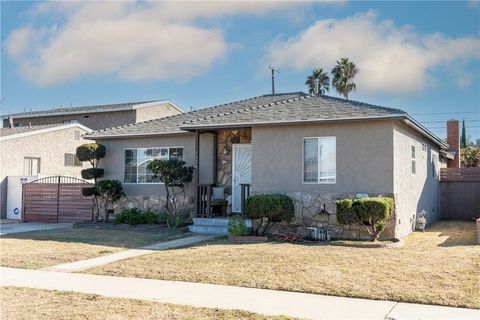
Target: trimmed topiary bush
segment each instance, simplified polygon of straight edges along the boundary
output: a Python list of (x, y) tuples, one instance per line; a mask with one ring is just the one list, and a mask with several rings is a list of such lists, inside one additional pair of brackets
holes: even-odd
[(121, 212), (115, 216), (115, 223), (120, 224), (124, 223), (125, 224), (134, 225), (143, 224), (144, 222), (144, 218), (141, 210), (137, 208), (128, 208), (121, 210)]
[(394, 201), (392, 198), (384, 197), (376, 197), (374, 198), (366, 198), (350, 200), (346, 199), (339, 200), (336, 202), (337, 212), (337, 222), (343, 225), (347, 225), (353, 223), (357, 223), (363, 226), (368, 231), (371, 236), (371, 241), (377, 241), (391, 215), (394, 208)]
[(342, 199), (337, 201), (336, 202), (336, 210), (337, 220), (339, 224), (345, 225), (349, 224), (349, 220), (352, 214), (352, 200), (350, 199)]
[(83, 179), (90, 180), (103, 177), (104, 175), (104, 169), (102, 168), (86, 168), (88, 169), (84, 169), (81, 171), (81, 175)]
[(294, 218), (294, 207), (293, 200), (286, 195), (278, 194), (262, 194), (260, 195), (253, 195), (246, 199), (246, 216), (253, 220), (260, 220), (255, 232), (256, 235), (265, 235), (274, 224), (282, 221), (289, 222)]

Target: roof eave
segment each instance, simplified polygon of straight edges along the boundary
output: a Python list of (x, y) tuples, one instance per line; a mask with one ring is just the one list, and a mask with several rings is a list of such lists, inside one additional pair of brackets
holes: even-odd
[(367, 121), (397, 119), (405, 117), (405, 114), (392, 114), (392, 115), (369, 117), (346, 118), (324, 119), (315, 119), (293, 120), (271, 121), (229, 123), (217, 124), (193, 125), (186, 125), (179, 127), (183, 130), (187, 131), (191, 131), (209, 129), (236, 128), (240, 127), (253, 126), (280, 125), (302, 124), (307, 123), (320, 123), (343, 122)]
[(84, 135), (83, 138), (91, 140), (103, 140), (112, 139), (133, 138), (137, 138), (155, 136), (176, 135), (192, 134), (190, 133), (192, 132), (184, 131), (172, 131), (170, 132), (159, 132), (147, 133), (129, 134), (131, 133), (126, 134), (122, 134), (102, 135), (93, 135), (95, 134)]
[(416, 120), (414, 118), (407, 114), (405, 118), (405, 123), (411, 127), (412, 127), (423, 135), (430, 139), (431, 141), (436, 143), (439, 147), (446, 150), (450, 146), (446, 143), (440, 138), (433, 133), (422, 125)]

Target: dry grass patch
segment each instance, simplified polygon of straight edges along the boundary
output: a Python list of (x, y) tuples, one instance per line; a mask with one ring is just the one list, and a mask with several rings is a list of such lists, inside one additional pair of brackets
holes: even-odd
[(225, 241), (218, 241), (201, 246), (165, 251), (119, 262), (93, 269), (87, 272), (98, 274), (198, 282), (241, 286), (375, 299), (434, 304), (475, 308), (480, 307), (479, 277), (480, 273), (480, 255), (479, 247), (475, 245), (475, 224), (467, 222), (438, 222), (422, 233), (413, 233), (406, 239), (404, 247), (391, 249), (373, 248), (356, 248), (343, 245), (302, 245), (271, 242), (259, 244), (231, 244)]
[(248, 320), (291, 319), (283, 317), (269, 317), (243, 311), (199, 308), (179, 305), (165, 304), (155, 302), (129, 299), (104, 297), (97, 295), (79, 293), (52, 291), (26, 288), (2, 287), (1, 291), (2, 319), (8, 320), (35, 319), (41, 320), (60, 319), (78, 320), (83, 319), (99, 319), (103, 320), (116, 319), (145, 319), (166, 320), (189, 319), (232, 319)]
[(127, 248), (135, 248), (173, 238), (179, 236), (166, 236), (161, 234), (140, 232), (132, 230), (78, 229), (66, 228), (68, 229), (60, 229), (28, 232), (15, 234), (5, 235), (0, 238), (0, 266), (34, 269), (96, 257), (121, 251)]

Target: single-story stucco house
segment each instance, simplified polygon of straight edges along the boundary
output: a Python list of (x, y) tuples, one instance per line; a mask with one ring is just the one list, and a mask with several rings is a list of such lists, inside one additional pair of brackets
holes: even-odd
[[(88, 140), (84, 140), (83, 135), (92, 130), (79, 123), (74, 123), (70, 124), (53, 124), (34, 126), (29, 126), (0, 128), (0, 206), (1, 218), (7, 218), (7, 200), (8, 178), (20, 180), (22, 176), (32, 179), (57, 175), (75, 177), (81, 178), (81, 171), (86, 164), (79, 161), (76, 157), (76, 148), (85, 143), (92, 142)], [(21, 188), (16, 192), (21, 194)], [(19, 211), (18, 218), (21, 216)], [(9, 212), (8, 216), (12, 217)], [(15, 181), (11, 180), (11, 184)]]
[(295, 223), (310, 226), (328, 226), (333, 237), (358, 238), (362, 235), (357, 228), (343, 227), (337, 224), (335, 203), (337, 199), (366, 194), (370, 196), (387, 195), (395, 198), (395, 212), (384, 233), (384, 238), (402, 238), (412, 231), (416, 214), (425, 209), (429, 223), (439, 217), (439, 201), (438, 197), (439, 169), (450, 155), (445, 151), (449, 146), (402, 110), (320, 95), (310, 95), (299, 92), (256, 97), (159, 119), (92, 132), (84, 136), (106, 146), (107, 154), (101, 165), (105, 170), (105, 178), (122, 180), (127, 197), (121, 205), (158, 208), (162, 203), (164, 194), (163, 186), (155, 181), (146, 167), (151, 158), (180, 158), (196, 168), (194, 180), (187, 190), (193, 216), (198, 215), (199, 187), (203, 185), (222, 186), (226, 196), (231, 196), (231, 212), (241, 211), (242, 184), (250, 186), (250, 193), (283, 193), (294, 199), (296, 215)]

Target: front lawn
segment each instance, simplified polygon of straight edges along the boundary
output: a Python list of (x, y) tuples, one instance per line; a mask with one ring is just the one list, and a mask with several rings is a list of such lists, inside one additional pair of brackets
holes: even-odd
[(404, 247), (387, 249), (350, 247), (334, 243), (330, 245), (304, 245), (273, 242), (258, 244), (232, 244), (225, 241), (217, 241), (194, 247), (164, 251), (95, 268), (86, 272), (106, 275), (187, 281), (272, 289), (364, 298), (445, 305), (452, 306), (476, 308), (480, 307), (480, 249), (475, 244), (475, 224), (468, 222), (437, 222), (423, 233), (415, 232), (406, 239)]
[(211, 309), (169, 304), (165, 304), (149, 301), (119, 298), (110, 298), (97, 295), (69, 292), (62, 292), (27, 288), (3, 287), (0, 289), (1, 303), (1, 318), (7, 320), (34, 319), (42, 320), (59, 319), (71, 320), (90, 319), (140, 319), (165, 320), (188, 319), (222, 319), (259, 320), (292, 319), (284, 317), (270, 317), (248, 312), (232, 310)]
[(60, 229), (40, 231), (36, 231), (5, 235), (0, 237), (0, 266), (34, 269), (96, 257), (121, 251), (130, 248), (135, 248), (177, 237), (179, 236), (164, 235), (157, 233), (149, 233), (132, 230), (84, 229), (79, 228), (69, 228), (65, 229)]

